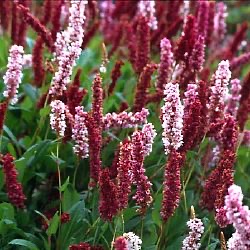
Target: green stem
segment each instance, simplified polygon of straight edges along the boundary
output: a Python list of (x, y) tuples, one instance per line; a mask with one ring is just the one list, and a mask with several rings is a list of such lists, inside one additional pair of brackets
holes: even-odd
[(188, 214), (187, 200), (186, 198), (185, 187), (184, 182), (183, 184), (183, 188), (184, 186), (183, 191), (184, 203), (186, 214)]
[(97, 219), (93, 224), (87, 231), (84, 236), (85, 238), (89, 233), (96, 225), (100, 220), (100, 217), (97, 218)]
[[(59, 144), (60, 142), (57, 143), (56, 151), (57, 165), (58, 179), (59, 195), (60, 202), (59, 205), (59, 215), (61, 219), (62, 211), (62, 201), (61, 184), (61, 176), (59, 162), (58, 160), (59, 156)], [(59, 240), (60, 242), (61, 225), (60, 221), (59, 220), (58, 232), (57, 249), (60, 250), (60, 244)]]
[(123, 211), (121, 212), (122, 226), (122, 232), (124, 233), (125, 228), (124, 227), (124, 218)]
[(113, 250), (113, 244), (116, 236), (117, 224), (119, 223), (116, 223), (114, 232), (113, 237), (111, 244), (111, 250)]
[(156, 249), (160, 249), (161, 243), (163, 237), (162, 237), (165, 230), (166, 224), (165, 220), (162, 224), (160, 229), (161, 229), (159, 238), (158, 239), (156, 246)]
[(144, 215), (141, 221), (141, 240), (143, 240), (143, 235), (144, 221), (145, 218)]
[[(33, 144), (36, 138), (44, 124), (45, 120), (46, 120), (47, 116), (42, 116), (42, 118), (41, 116), (36, 130), (34, 134), (30, 143), (30, 146)], [(47, 106), (48, 98), (49, 98), (49, 94), (47, 94), (46, 99), (44, 105), (44, 107), (43, 108)]]
[(80, 160), (78, 156), (77, 158), (77, 162), (76, 167), (74, 172), (73, 181), (73, 185), (75, 188), (76, 176), (80, 163)]

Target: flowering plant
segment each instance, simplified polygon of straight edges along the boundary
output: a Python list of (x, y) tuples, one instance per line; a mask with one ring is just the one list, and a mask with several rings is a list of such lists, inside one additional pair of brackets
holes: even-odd
[(0, 161), (0, 249), (64, 250), (93, 249), (131, 250), (176, 249), (248, 249), (250, 245), (249, 218), (249, 202), (250, 180), (249, 159), (250, 133), (249, 121), (250, 105), (250, 76), (249, 20), (250, 8), (244, 1), (170, 1), (136, 0), (125, 1), (65, 0), (0, 0), (0, 9)]

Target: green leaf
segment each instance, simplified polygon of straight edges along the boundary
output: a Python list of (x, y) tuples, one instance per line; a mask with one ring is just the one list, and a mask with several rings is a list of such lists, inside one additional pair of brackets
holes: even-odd
[(48, 225), (49, 223), (49, 221), (47, 217), (43, 214), (37, 210), (34, 210), (34, 212), (41, 216), (47, 223)]
[(40, 110), (40, 115), (41, 117), (45, 117), (49, 115), (50, 113), (50, 106), (47, 106), (41, 109)]
[(56, 234), (59, 224), (60, 220), (60, 216), (58, 215), (58, 211), (57, 211), (50, 222), (48, 229), (46, 231), (47, 235), (50, 236), (54, 234)]
[(13, 206), (9, 203), (3, 202), (5, 203), (1, 203), (0, 206), (0, 219), (5, 219), (14, 220), (14, 210)]
[(62, 206), (64, 212), (68, 211), (72, 206), (72, 204), (74, 204), (79, 201), (80, 197), (80, 196), (76, 191), (73, 186), (69, 183), (68, 183), (67, 187), (66, 187), (63, 195)]
[(37, 246), (33, 243), (29, 241), (22, 239), (15, 239), (10, 242), (8, 243), (11, 245), (15, 245), (24, 246), (31, 250), (39, 250)]
[(67, 179), (65, 182), (59, 189), (61, 192), (64, 192), (67, 187), (69, 183), (69, 175)]

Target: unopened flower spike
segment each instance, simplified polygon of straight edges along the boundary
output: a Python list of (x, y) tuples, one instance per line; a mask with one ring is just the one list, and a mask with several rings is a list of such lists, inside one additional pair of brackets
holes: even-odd
[(109, 61), (108, 59), (108, 55), (106, 47), (104, 41), (102, 44), (101, 50), (102, 48), (102, 62), (99, 70), (100, 70), (101, 73), (106, 73), (106, 66)]
[(220, 235), (220, 240), (221, 250), (227, 250), (225, 236), (224, 238), (224, 234), (221, 230)]

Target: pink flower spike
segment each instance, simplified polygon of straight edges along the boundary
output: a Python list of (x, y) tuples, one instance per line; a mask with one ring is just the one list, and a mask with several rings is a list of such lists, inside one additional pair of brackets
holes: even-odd
[(156, 30), (157, 28), (158, 23), (156, 18), (155, 1), (153, 0), (141, 0), (138, 4), (139, 13), (143, 16), (148, 18), (149, 21), (148, 22), (149, 27), (153, 30)]
[(145, 174), (145, 170), (143, 165), (144, 159), (147, 153), (149, 148), (148, 143), (148, 139), (147, 135), (144, 135), (142, 131), (136, 131), (131, 135), (132, 141), (132, 159), (133, 163), (132, 166), (132, 181), (133, 183), (136, 187), (136, 192), (133, 198), (136, 202), (137, 205), (140, 206), (139, 212), (143, 214), (146, 212), (146, 208), (151, 204), (152, 200), (151, 192), (150, 191), (151, 183), (148, 179), (148, 178)]
[(234, 79), (232, 80), (231, 81), (231, 94), (228, 95), (227, 100), (227, 104), (225, 108), (225, 112), (231, 114), (235, 119), (237, 114), (240, 99), (241, 97), (241, 93), (240, 95), (241, 89), (240, 80), (238, 79)]
[(201, 236), (204, 232), (204, 228), (203, 224), (201, 220), (197, 218), (192, 218), (194, 219), (190, 219), (187, 223), (188, 228), (189, 226), (190, 231), (188, 236), (184, 239), (183, 243), (182, 250), (196, 250), (200, 248), (201, 246), (200, 242)]
[(228, 190), (228, 194), (225, 198), (225, 204), (224, 208), (226, 212), (227, 219), (228, 219), (230, 223), (232, 223), (236, 231), (228, 241), (227, 243), (228, 247), (229, 250), (233, 250), (250, 249), (250, 211), (248, 207), (243, 205), (242, 200), (243, 202), (243, 196), (242, 192), (241, 187), (238, 186), (234, 184), (230, 186)]
[(75, 146), (73, 148), (74, 152), (80, 157), (83, 158), (87, 158), (89, 155), (89, 149), (88, 140), (89, 142), (88, 135), (88, 131), (86, 125), (86, 120), (87, 112), (84, 112), (82, 107), (79, 106), (75, 108), (75, 115), (74, 124), (72, 130), (72, 138), (75, 142)]
[(54, 100), (56, 101), (52, 101), (50, 105), (51, 106), (51, 110), (50, 119), (51, 128), (56, 131), (59, 136), (63, 137), (66, 129), (66, 117), (69, 112), (68, 109), (67, 105), (65, 105), (62, 101), (58, 100)]
[(161, 90), (163, 90), (170, 76), (172, 71), (173, 59), (173, 54), (171, 45), (170, 41), (166, 38), (163, 38), (161, 41), (160, 45), (161, 49), (160, 60), (160, 64), (158, 68), (158, 74), (157, 83), (157, 87)]
[(202, 67), (205, 60), (205, 40), (203, 36), (199, 35), (199, 36), (195, 44), (190, 57), (189, 58), (189, 63), (192, 70), (197, 71), (201, 71), (203, 67)]
[(165, 149), (165, 153), (168, 154), (171, 150), (173, 147), (176, 151), (183, 143), (183, 134), (182, 136), (183, 122), (184, 108), (181, 102), (180, 97), (179, 88), (179, 84), (168, 83), (165, 88), (164, 95), (165, 93), (164, 104), (162, 108), (161, 107), (162, 113), (162, 125), (163, 129), (162, 138)]
[(12, 45), (9, 51), (9, 55), (8, 59), (7, 70), (6, 74), (3, 77), (3, 79), (7, 89), (3, 92), (3, 95), (10, 100), (11, 104), (15, 104), (17, 101), (17, 95), (20, 82), (21, 84), (22, 73), (23, 63), (24, 65), (23, 57), (24, 51), (22, 46), (14, 45)]
[(231, 77), (231, 72), (229, 68), (229, 61), (227, 60), (225, 61), (221, 61), (218, 66), (218, 68), (215, 73), (212, 77), (212, 83), (210, 89), (210, 94), (208, 108), (209, 108), (210, 120), (212, 123), (215, 119), (223, 117), (224, 105), (225, 107), (225, 99), (228, 93), (228, 89), (229, 81)]
[(113, 128), (130, 128), (134, 127), (138, 125), (141, 125), (145, 123), (148, 115), (149, 115), (149, 113), (148, 109), (143, 108), (141, 111), (135, 113), (123, 111), (123, 112), (116, 114), (118, 113), (107, 113), (103, 118), (104, 130), (107, 130)]
[(58, 70), (55, 74), (52, 80), (52, 84), (49, 93), (54, 96), (61, 96), (66, 89), (66, 87), (70, 81), (70, 76), (71, 78), (73, 68), (76, 63), (76, 61), (79, 57), (81, 53), (81, 47), (84, 35), (84, 30), (85, 14), (84, 14), (87, 1), (81, 0), (77, 1), (71, 0), (71, 4), (70, 11), (69, 24), (68, 28), (64, 31), (57, 33), (57, 38), (55, 44), (55, 58), (58, 63)]
[(224, 38), (226, 33), (226, 18), (228, 15), (227, 10), (227, 6), (222, 2), (218, 2), (220, 3), (216, 3), (216, 13), (214, 19), (214, 40), (216, 44), (220, 43)]

